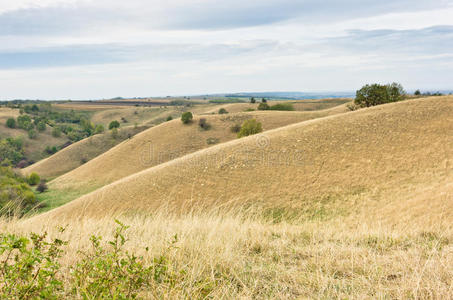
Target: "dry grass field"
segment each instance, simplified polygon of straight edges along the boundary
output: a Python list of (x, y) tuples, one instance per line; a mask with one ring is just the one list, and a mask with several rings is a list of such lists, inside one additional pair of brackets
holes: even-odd
[(276, 128), (310, 119), (317, 118), (331, 114), (344, 112), (347, 108), (343, 107), (316, 112), (264, 112), (266, 111), (223, 115), (211, 115), (203, 116), (211, 127), (208, 131), (198, 127), (198, 121), (200, 117), (196, 117), (191, 125), (183, 125), (179, 119), (164, 123), (143, 132), (124, 142), (76, 169), (61, 176), (50, 182), (51, 193), (57, 194), (65, 199), (61, 203), (74, 199), (74, 195), (81, 195), (73, 192), (81, 190), (88, 191), (113, 182), (151, 167), (217, 144), (236, 139), (236, 133), (231, 132), (231, 127), (236, 124), (241, 124), (247, 119), (255, 118), (263, 123), (264, 130)]
[(102, 134), (98, 134), (82, 140), (71, 145), (51, 156), (21, 170), (23, 174), (28, 175), (34, 172), (38, 174), (43, 178), (49, 179), (57, 177), (66, 173), (84, 164), (115, 146), (121, 142), (138, 133), (146, 129), (144, 126), (140, 127), (128, 126), (119, 129), (117, 137), (113, 138), (111, 132), (105, 132)]
[[(128, 230), (127, 251), (140, 254), (148, 264), (163, 256), (168, 280), (156, 281), (139, 295), (147, 299), (211, 298), (230, 299), (451, 299), (453, 295), (453, 123), (453, 96), (411, 100), (340, 114), (344, 107), (320, 112), (255, 112), (206, 117), (212, 125), (212, 130), (198, 132), (197, 123), (185, 127), (177, 120), (154, 127), (115, 147), (81, 167), (56, 179), (54, 184), (71, 184), (78, 178), (87, 178), (83, 187), (101, 177), (104, 182), (113, 182), (52, 211), (23, 220), (0, 221), (1, 231), (23, 234), (48, 231), (50, 238), (59, 236), (70, 242), (61, 262), (65, 271), (80, 258), (80, 252), (91, 248), (89, 238), (91, 234), (104, 236), (103, 245), (111, 237), (115, 217), (132, 227)], [(251, 117), (261, 120), (266, 130), (261, 134), (240, 139), (225, 138), (225, 131), (219, 130), (219, 144), (188, 149), (173, 159), (154, 160), (148, 151), (150, 142), (166, 155), (178, 146), (200, 143), (209, 135), (217, 132), (225, 118)], [(177, 133), (171, 144), (163, 144), (165, 139)], [(58, 233), (57, 226), (67, 226), (63, 234)], [(142, 166), (133, 162), (138, 158)], [(144, 168), (143, 162), (151, 164)]]

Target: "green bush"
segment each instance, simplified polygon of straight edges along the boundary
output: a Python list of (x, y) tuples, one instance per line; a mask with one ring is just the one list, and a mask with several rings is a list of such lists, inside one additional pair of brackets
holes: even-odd
[(256, 103), (256, 100), (253, 96), (250, 100), (250, 103)]
[(33, 173), (30, 174), (27, 180), (29, 184), (33, 186), (33, 185), (37, 185), (40, 181), (40, 178), (38, 174), (33, 172)]
[(39, 132), (44, 132), (46, 129), (46, 123), (42, 121), (38, 122), (38, 123), (36, 127)]
[(356, 97), (354, 103), (361, 107), (369, 107), (382, 104), (400, 101), (404, 99), (405, 93), (404, 89), (400, 84), (396, 83), (384, 85), (376, 84), (366, 85), (356, 92)]
[(27, 184), (26, 179), (13, 172), (10, 167), (0, 167), (0, 215), (3, 216), (21, 216), (36, 204), (36, 198), (29, 185)]
[(166, 120), (166, 121), (170, 121), (174, 119), (173, 118), (171, 115), (167, 117)]
[(5, 160), (9, 160), (12, 164), (16, 164), (21, 160), (22, 160), (24, 156), (23, 149), (22, 150), (23, 144), (22, 139), (18, 138), (6, 138), (8, 139), (4, 139), (0, 140), (0, 162), (3, 162)]
[(206, 122), (208, 121), (204, 118), (200, 118), (199, 121), (199, 127), (204, 130), (209, 130), (211, 127), (211, 125)]
[(31, 139), (35, 139), (37, 136), (37, 132), (33, 129), (29, 129), (28, 132), (28, 137)]
[(16, 122), (14, 118), (8, 118), (6, 122), (6, 126), (9, 128), (15, 128), (16, 126)]
[(254, 119), (249, 119), (251, 120), (247, 120), (243, 123), (241, 128), (237, 135), (239, 138), (247, 136), (256, 134), (262, 132), (262, 124), (256, 120)]
[(17, 126), (22, 129), (27, 130), (27, 131), (34, 128), (34, 126), (31, 119), (28, 115), (22, 115), (17, 118)]
[(104, 132), (105, 130), (103, 125), (101, 124), (99, 124), (95, 126), (94, 134), (100, 134)]
[(181, 121), (185, 124), (189, 124), (188, 123), (192, 122), (193, 118), (193, 114), (190, 112), (184, 112), (181, 117)]
[(269, 110), (270, 108), (268, 104), (266, 103), (261, 102), (258, 106), (258, 110)]
[(271, 105), (269, 109), (271, 110), (280, 111), (294, 111), (294, 108), (292, 104), (290, 103), (278, 103), (280, 104)]
[[(104, 244), (100, 236), (90, 236), (92, 250), (80, 252), (80, 258), (72, 265), (67, 273), (63, 274), (60, 262), (68, 242), (57, 238), (49, 241), (47, 234), (38, 235), (33, 233), (29, 237), (0, 233), (0, 254), (3, 258), (0, 267), (0, 299), (137, 299), (143, 291), (152, 289), (153, 284), (172, 285), (182, 271), (175, 273), (169, 270), (169, 263), (167, 257), (158, 254), (146, 265), (143, 258), (128, 252), (123, 248), (128, 240), (124, 233), (128, 227), (117, 221), (118, 226), (113, 232), (113, 239)], [(169, 252), (178, 241), (176, 235), (165, 251)], [(61, 227), (60, 232), (65, 230)]]
[(228, 114), (228, 111), (224, 108), (220, 108), (218, 112), (218, 114)]
[(119, 128), (120, 127), (120, 123), (118, 121), (114, 120), (115, 121), (111, 121), (109, 125), (109, 130), (116, 128)]

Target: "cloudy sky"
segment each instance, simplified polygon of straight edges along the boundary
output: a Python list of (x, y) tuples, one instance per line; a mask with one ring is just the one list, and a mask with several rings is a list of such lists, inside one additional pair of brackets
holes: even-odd
[(156, 96), (227, 92), (272, 91), (353, 91), (370, 82), (400, 82), (408, 89), (439, 90), (453, 88), (453, 0), (205, 0), (0, 0), (0, 99), (90, 99), (123, 96)]

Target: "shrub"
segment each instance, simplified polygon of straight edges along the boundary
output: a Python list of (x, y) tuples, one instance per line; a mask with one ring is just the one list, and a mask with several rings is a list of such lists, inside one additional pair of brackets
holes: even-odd
[(400, 84), (396, 83), (391, 84), (383, 85), (378, 84), (366, 85), (356, 92), (356, 97), (354, 103), (361, 107), (368, 107), (403, 100), (405, 93), (403, 88)]
[(47, 186), (46, 182), (42, 181), (37, 187), (36, 190), (40, 193), (42, 193), (48, 190), (48, 186)]
[(250, 100), (250, 103), (256, 103), (256, 100), (253, 96)]
[(188, 123), (192, 122), (193, 118), (193, 116), (191, 112), (184, 112), (181, 117), (181, 121), (185, 124), (189, 124)]
[(208, 138), (206, 141), (208, 145), (211, 145), (219, 143), (220, 140), (217, 138), (210, 137), (212, 138)]
[(420, 96), (421, 95), (421, 91), (420, 90), (416, 90), (414, 94), (416, 96)]
[(61, 136), (61, 131), (58, 127), (54, 127), (52, 130), (52, 136), (57, 138)]
[(37, 133), (34, 129), (30, 129), (29, 131), (28, 129), (28, 137), (31, 139), (35, 139), (37, 137)]
[(40, 182), (40, 178), (38, 174), (33, 172), (33, 173), (30, 174), (27, 180), (28, 184), (32, 185), (32, 186), (36, 185)]
[(34, 126), (32, 122), (30, 117), (27, 115), (22, 115), (17, 118), (17, 126), (22, 129), (27, 130), (27, 131), (34, 128)]
[(294, 111), (294, 108), (292, 104), (290, 103), (278, 103), (280, 104), (276, 104), (270, 107), (270, 110), (281, 111)]
[(359, 109), (360, 108), (357, 104), (353, 103), (349, 103), (351, 104), (347, 104), (346, 106), (350, 111), (354, 111)]
[(111, 131), (111, 135), (113, 139), (117, 139), (118, 137), (118, 130), (117, 128), (113, 128)]
[(256, 120), (254, 119), (249, 119), (251, 120), (246, 120), (243, 124), (240, 130), (237, 135), (239, 138), (255, 134), (262, 132), (262, 124)]
[(262, 103), (266, 103), (268, 101), (264, 98), (262, 98), (261, 101)]
[(120, 123), (118, 121), (114, 120), (115, 121), (111, 121), (109, 125), (109, 130), (111, 130), (115, 128), (119, 128), (120, 127)]
[(95, 126), (94, 134), (100, 134), (104, 132), (105, 130), (103, 125), (101, 124), (99, 124)]
[(47, 146), (45, 150), (46, 153), (49, 154), (55, 154), (58, 150), (56, 146), (51, 146), (53, 147)]
[(167, 117), (166, 120), (166, 121), (170, 121), (174, 119), (173, 118), (171, 115)]
[(252, 108), (248, 108), (244, 111), (247, 112), (255, 111), (256, 110)]
[(46, 123), (42, 121), (41, 121), (39, 122), (38, 122), (37, 126), (37, 130), (40, 132), (44, 132), (46, 129)]
[(209, 130), (211, 126), (209, 125), (211, 124), (208, 124), (206, 119), (204, 118), (200, 118), (199, 121), (199, 127), (204, 130)]
[(16, 122), (14, 118), (8, 118), (6, 122), (6, 126), (9, 128), (15, 128), (16, 126)]
[(218, 112), (218, 114), (228, 114), (228, 111), (224, 108), (220, 108)]
[(230, 131), (233, 133), (237, 133), (241, 130), (241, 126), (240, 124), (236, 124), (230, 127)]
[(263, 102), (258, 105), (258, 110), (269, 110), (270, 108), (268, 104), (267, 103), (263, 103)]

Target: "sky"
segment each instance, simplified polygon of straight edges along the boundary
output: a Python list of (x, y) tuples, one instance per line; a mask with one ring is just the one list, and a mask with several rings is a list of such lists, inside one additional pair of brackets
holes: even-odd
[(408, 91), (418, 89), (431, 91), (453, 89), (453, 0), (245, 0), (127, 0), (0, 0), (0, 99), (96, 99), (119, 97), (137, 97), (218, 93), (278, 91), (324, 92), (335, 91), (354, 91), (368, 83), (400, 82)]

